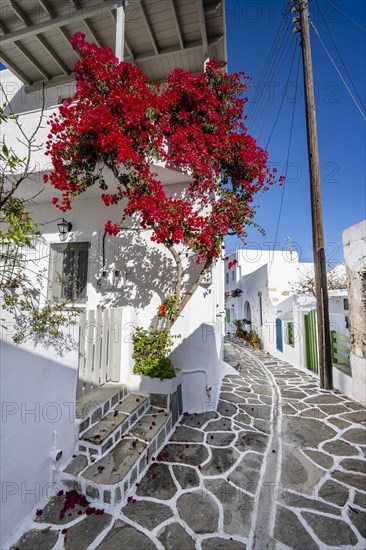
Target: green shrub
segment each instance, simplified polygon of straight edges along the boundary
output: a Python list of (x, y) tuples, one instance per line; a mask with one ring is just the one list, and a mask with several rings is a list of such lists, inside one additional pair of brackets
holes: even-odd
[(260, 338), (257, 333), (253, 330), (252, 330), (248, 332), (247, 337), (247, 341), (251, 343), (252, 344), (261, 344), (261, 342)]
[(156, 358), (150, 357), (142, 361), (137, 361), (134, 366), (134, 374), (141, 374), (147, 376), (151, 378), (158, 378), (161, 380), (174, 378), (176, 375), (173, 365), (169, 357), (164, 357)]
[(151, 378), (168, 379), (174, 378), (176, 375), (172, 362), (168, 356), (171, 350), (173, 342), (172, 338), (166, 330), (150, 328), (150, 331), (141, 327), (136, 327), (133, 340), (134, 346), (133, 356), (135, 363), (133, 372), (136, 374), (141, 374)]

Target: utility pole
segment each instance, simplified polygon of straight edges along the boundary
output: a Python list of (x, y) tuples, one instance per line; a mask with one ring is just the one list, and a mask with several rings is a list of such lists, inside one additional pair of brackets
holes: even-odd
[(305, 99), (307, 134), (311, 197), (312, 227), (316, 298), (317, 308), (318, 354), (321, 388), (328, 389), (333, 389), (332, 361), (327, 283), (321, 199), (319, 158), (317, 134), (312, 62), (310, 41), (308, 0), (291, 0), (295, 5), (292, 9), (293, 13), (299, 11), (300, 15), (292, 19), (294, 23), (300, 22), (300, 27), (295, 27), (294, 32), (301, 32), (301, 41), (303, 64)]

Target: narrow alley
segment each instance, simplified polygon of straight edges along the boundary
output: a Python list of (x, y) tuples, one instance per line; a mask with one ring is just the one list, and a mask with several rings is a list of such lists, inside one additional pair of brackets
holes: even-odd
[(259, 350), (254, 350), (237, 337), (226, 342), (226, 361), (238, 371), (224, 378), (217, 410), (205, 405), (201, 414), (184, 414), (170, 439), (152, 459), (148, 470), (137, 483), (128, 501), (101, 514), (86, 515), (79, 505), (60, 521), (59, 513), (64, 497), (55, 496), (14, 547), (22, 550), (31, 548), (76, 550), (89, 549), (111, 550), (122, 547), (128, 549), (236, 550), (295, 549), (300, 550), (366, 548), (366, 461), (364, 457), (366, 446), (366, 410), (360, 405), (341, 394), (320, 389), (316, 378)]

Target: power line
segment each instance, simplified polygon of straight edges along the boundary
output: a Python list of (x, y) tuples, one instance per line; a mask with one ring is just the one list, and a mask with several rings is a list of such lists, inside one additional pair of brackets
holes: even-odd
[(288, 27), (285, 29), (279, 50), (276, 54), (276, 58), (273, 62), (266, 77), (266, 80), (260, 85), (263, 89), (256, 111), (252, 115), (250, 122), (251, 130), (258, 124), (262, 117), (263, 113), (266, 115), (271, 98), (271, 90), (268, 88), (268, 97), (264, 85), (267, 84), (271, 85), (275, 83), (285, 60), (289, 50), (288, 43), (293, 36), (288, 32), (289, 22)]
[(327, 3), (331, 5), (334, 9), (340, 13), (349, 20), (362, 31), (365, 33), (366, 33), (366, 29), (365, 29), (349, 16), (345, 13), (339, 8), (331, 2), (329, 0), (325, 0)]
[[(267, 149), (269, 144), (276, 126), (283, 106), (285, 95), (285, 93), (283, 93), (279, 109), (267, 142), (264, 148), (266, 151)], [(294, 48), (291, 64), (287, 79), (286, 86), (285, 85), (286, 92), (289, 83), (290, 77), (292, 73), (293, 65), (295, 57), (296, 52), (296, 48)]]
[(323, 22), (328, 33), (337, 52), (346, 73), (349, 79), (353, 86), (356, 95), (360, 103), (364, 109), (366, 109), (361, 97), (360, 96), (352, 79), (344, 62), (340, 52), (338, 48), (330, 30), (327, 24), (326, 20), (318, 2), (318, 0), (315, 0), (318, 7), (319, 12), (323, 20)]
[[(282, 32), (282, 27), (284, 26), (285, 22), (284, 17), (281, 21), (272, 44), (269, 54), (266, 60), (259, 79), (259, 87), (260, 87), (266, 71), (267, 71), (267, 66), (270, 62), (275, 50), (277, 47), (277, 43), (280, 36)], [(256, 105), (253, 100), (253, 102), (248, 109), (248, 116), (251, 115), (254, 110), (256, 106)]]
[[(269, 109), (270, 101), (268, 101), (266, 107), (264, 114), (261, 128), (258, 137), (258, 143), (261, 139), (261, 138), (266, 122)], [(290, 70), (286, 84), (285, 88), (287, 91), (287, 87), (289, 82), (289, 77), (290, 75), (296, 50), (294, 47), (294, 50), (292, 60), (290, 66)], [(281, 72), (282, 67), (286, 58), (286, 56), (284, 56), (281, 64), (278, 68), (277, 74), (278, 76)], [(286, 51), (290, 51), (290, 48), (295, 39), (294, 35), (292, 35), (292, 41)], [(283, 91), (280, 109), (280, 111), (283, 104), (285, 94)]]
[(260, 77), (258, 85), (259, 93), (259, 98), (257, 102), (252, 103), (248, 111), (248, 115), (252, 125), (261, 109), (264, 98), (263, 84), (268, 81), (273, 73), (273, 69), (276, 64), (278, 65), (278, 58), (282, 59), (283, 52), (285, 48), (284, 41), (287, 36), (288, 40), (288, 35), (287, 31), (289, 27), (290, 23), (289, 17), (283, 17), (280, 24), (271, 47)]
[[(286, 160), (284, 176), (284, 180), (282, 188), (281, 198), (277, 224), (274, 242), (276, 243), (277, 241), (280, 224), (283, 206), (284, 201), (284, 197), (286, 185), (286, 180), (291, 149), (294, 123), (296, 105), (296, 101), (294, 101), (292, 110), (290, 130), (288, 146)], [(297, 87), (299, 78), (300, 58), (300, 50), (299, 52), (298, 63), (297, 67), (296, 78), (296, 89)], [(271, 265), (270, 268), (271, 271)]]
[(366, 121), (366, 118), (360, 107), (343, 77), (332, 57), (321, 38), (319, 33), (314, 25), (310, 20), (310, 25), (314, 30), (318, 38), (326, 53), (336, 70), (343, 83), (352, 99), (360, 113), (363, 119)]

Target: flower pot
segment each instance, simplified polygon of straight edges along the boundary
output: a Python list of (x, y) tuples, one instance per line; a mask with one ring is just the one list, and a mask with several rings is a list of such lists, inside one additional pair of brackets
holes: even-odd
[(181, 370), (176, 369), (176, 375), (174, 378), (161, 380), (158, 378), (151, 378), (147, 376), (138, 374), (130, 374), (128, 382), (128, 390), (132, 392), (136, 392), (141, 393), (147, 395), (151, 393), (157, 393), (166, 395), (173, 393), (181, 382), (182, 378), (182, 374)]
[(172, 417), (172, 425), (174, 426), (183, 411), (182, 396), (182, 388), (181, 384), (183, 375), (182, 371), (177, 369), (175, 378), (161, 380), (157, 378), (151, 378), (144, 375), (130, 374), (127, 384), (129, 392), (136, 392), (150, 397), (151, 405), (163, 409), (171, 411)]
[(261, 349), (261, 344), (259, 343), (252, 343), (253, 348), (256, 349)]

